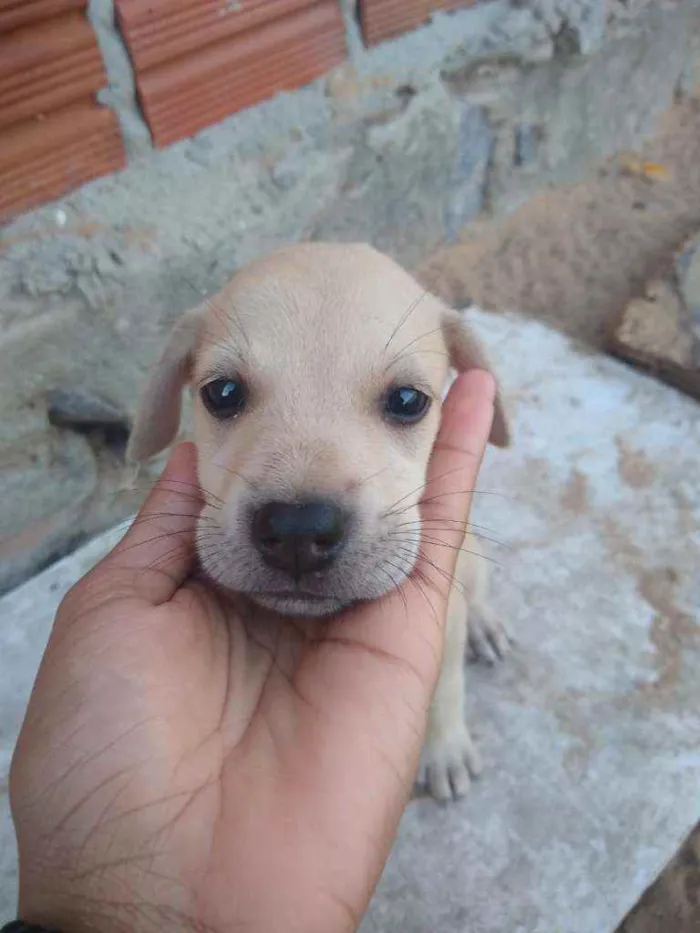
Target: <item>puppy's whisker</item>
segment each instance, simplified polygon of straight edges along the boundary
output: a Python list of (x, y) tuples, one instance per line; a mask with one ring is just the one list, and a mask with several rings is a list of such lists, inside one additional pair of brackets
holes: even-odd
[(385, 370), (393, 366), (409, 347), (413, 346), (418, 342), (436, 333), (443, 333), (443, 326), (440, 325), (414, 338), (405, 345), (389, 362), (385, 368)]
[(407, 579), (406, 575), (402, 573), (400, 569), (396, 568), (399, 572), (400, 575), (398, 581), (394, 579), (387, 569), (386, 564), (390, 566), (397, 567), (392, 562), (387, 560), (377, 567), (375, 569), (385, 575), (389, 580), (392, 585), (392, 591), (396, 591), (401, 599), (407, 614), (408, 614), (408, 603), (405, 592), (403, 590), (402, 585), (405, 579)]
[(392, 360), (390, 365), (394, 365), (400, 361), (414, 356), (435, 355), (439, 356), (444, 359), (450, 360), (449, 354), (443, 351), (435, 349), (421, 349), (419, 352), (418, 350), (407, 352), (402, 352)]
[[(221, 337), (209, 328), (202, 328), (202, 336), (206, 337), (209, 344), (221, 351), (224, 356), (231, 356), (231, 364), (233, 364), (234, 360), (232, 353), (232, 348), (231, 339), (227, 340)], [(227, 322), (225, 322), (223, 326), (227, 326)]]
[[(458, 586), (462, 586), (459, 582), (454, 580), (453, 576), (446, 571), (429, 558), (427, 556), (421, 547), (419, 547), (417, 552), (418, 556), (418, 561), (415, 566), (419, 566), (422, 563), (427, 564), (440, 574), (450, 586), (454, 584)], [(403, 551), (414, 553), (409, 546), (401, 546), (400, 544), (399, 549)], [(414, 542), (410, 542), (412, 545)]]
[[(494, 558), (479, 551), (447, 542), (439, 538), (426, 535), (421, 535), (421, 545), (425, 543), (446, 548), (458, 553), (468, 554), (481, 559), (498, 566), (503, 566), (501, 562)], [(403, 538), (396, 536), (393, 540), (409, 544), (414, 542), (414, 538)]]
[[(503, 549), (512, 550), (512, 546), (500, 538), (483, 533), (490, 530), (483, 526), (448, 518), (437, 518), (421, 521), (420, 519), (410, 522), (403, 522), (396, 525), (395, 529), (408, 530), (413, 529), (418, 532), (429, 531), (447, 531), (464, 530), (464, 535), (473, 534), (484, 540), (494, 544)], [(456, 528), (449, 526), (458, 526)]]
[(409, 579), (413, 581), (416, 587), (422, 594), (430, 606), (434, 622), (438, 628), (440, 625), (440, 617), (434, 604), (429, 598), (427, 590), (429, 589), (434, 593), (439, 592), (433, 581), (429, 580), (427, 574), (419, 564), (414, 569)]
[(230, 474), (239, 478), (247, 485), (256, 490), (259, 488), (259, 484), (247, 477), (242, 473), (225, 464), (215, 463), (214, 466)]
[(385, 510), (384, 517), (392, 514), (397, 506), (407, 498), (417, 494), (421, 494), (433, 483), (457, 471), (460, 468), (456, 468), (446, 471), (438, 476), (426, 481), (425, 480), (396, 500)]
[[(244, 329), (239, 315), (230, 311), (226, 311), (212, 298), (205, 295), (202, 299), (202, 303), (226, 326), (235, 321), (241, 336), (246, 344), (250, 349), (250, 341), (247, 334)], [(201, 297), (201, 293), (187, 277), (182, 276), (185, 282)], [(230, 335), (234, 338), (234, 333)]]
[(395, 527), (399, 528), (406, 527), (427, 527), (431, 525), (438, 525), (444, 528), (447, 526), (456, 525), (469, 531), (473, 529), (488, 531), (484, 526), (458, 519), (453, 519), (445, 517), (438, 517), (425, 519), (417, 518), (417, 519), (398, 523)]
[(178, 487), (178, 489), (190, 489), (194, 491), (194, 494), (198, 493), (210, 500), (215, 500), (221, 503), (225, 501), (198, 483), (193, 483), (181, 480), (169, 479), (162, 482), (167, 489), (169, 486)]
[[(169, 492), (175, 493), (182, 500), (196, 502), (213, 506), (224, 505), (224, 500), (197, 484), (171, 479), (161, 480), (159, 488)], [(149, 493), (154, 489), (154, 484), (131, 486), (131, 491), (142, 493)]]
[[(167, 512), (148, 515), (138, 516), (132, 521), (126, 521), (120, 526), (126, 531), (133, 527), (151, 525), (158, 529), (161, 522), (168, 521), (172, 519), (186, 519), (194, 521), (196, 516), (187, 512)], [(162, 533), (183, 533), (184, 529), (167, 529)]]
[(435, 624), (439, 626), (439, 619), (435, 605), (432, 603), (424, 586), (420, 585), (425, 583), (419, 567), (414, 567), (411, 571), (405, 578), (404, 585), (413, 587), (420, 595), (427, 605)]
[[(468, 494), (472, 496), (482, 494), (481, 491), (468, 488), (466, 489), (452, 490), (443, 492), (430, 497), (423, 497), (417, 502), (398, 510), (395, 510), (384, 517), (395, 517), (403, 514), (414, 505), (424, 505), (439, 501), (450, 496), (460, 496)], [(435, 518), (441, 518), (444, 516), (435, 516)]]
[[(176, 494), (179, 500), (185, 501), (196, 502), (200, 504), (207, 502), (213, 504), (217, 504), (224, 500), (209, 499), (208, 495), (202, 492), (199, 487), (192, 486), (191, 492), (186, 489), (171, 487), (171, 481), (164, 481), (160, 483), (160, 489)], [(130, 487), (129, 492), (147, 495), (154, 489), (153, 484), (147, 485)]]
[(221, 510), (222, 506), (218, 501), (208, 502), (201, 497), (189, 496), (179, 496), (179, 502), (172, 504), (182, 506), (182, 509), (163, 509), (156, 511), (149, 511), (142, 514), (140, 512), (134, 520), (138, 521), (159, 516), (178, 515), (187, 515), (196, 516), (201, 513), (202, 506), (208, 505), (212, 511), (217, 512)]
[[(410, 549), (409, 554), (409, 558), (412, 562), (416, 557), (418, 559), (405, 579), (417, 584), (419, 582), (425, 585), (429, 584), (432, 589), (444, 596), (434, 582), (429, 580), (422, 566), (420, 550), (417, 553)], [(418, 589), (426, 600), (432, 611), (436, 624), (439, 624), (439, 619), (435, 607), (428, 598), (424, 588), (418, 586)], [(426, 562), (435, 569), (439, 569), (434, 566), (431, 562)]]
[(428, 290), (425, 290), (411, 303), (400, 319), (398, 323), (392, 332), (384, 347), (384, 353), (388, 352), (389, 347), (400, 330), (405, 324), (412, 314), (428, 294)]
[(380, 475), (390, 469), (390, 466), (386, 466), (371, 474), (363, 479), (357, 484), (356, 488), (358, 489), (370, 482), (371, 480), (375, 479)]
[[(203, 523), (216, 522), (214, 516), (203, 515), (198, 511), (183, 509), (182, 511), (178, 510), (164, 510), (137, 515), (132, 521), (127, 519), (125, 523), (130, 526), (156, 522), (161, 519), (180, 518), (188, 518), (195, 519)], [(213, 511), (218, 511), (220, 506), (212, 506)]]
[[(455, 467), (425, 481), (405, 494), (394, 502), (386, 511), (384, 514), (389, 515), (394, 513), (398, 505), (408, 497), (420, 493), (420, 498), (415, 502), (411, 503), (408, 508), (412, 507), (416, 504), (420, 504), (421, 501), (428, 501), (423, 498), (430, 486), (439, 481), (460, 471), (462, 467)], [(482, 494), (481, 490), (472, 489), (467, 491), (473, 494)]]
[(449, 594), (454, 587), (466, 598), (466, 593), (464, 585), (459, 581), (455, 579), (447, 573), (421, 551), (419, 551), (419, 559), (417, 565), (417, 573), (423, 573), (429, 581), (428, 568), (439, 576), (440, 579), (435, 579), (431, 581), (433, 588), (446, 602), (449, 598)]
[[(181, 546), (175, 544), (173, 547), (161, 554), (148, 565), (148, 569), (162, 572), (169, 576), (168, 572), (164, 568), (173, 557), (181, 552)], [(194, 562), (195, 555), (193, 549), (192, 554), (192, 559)]]
[[(175, 539), (182, 539), (187, 537), (187, 533), (183, 531), (167, 531), (143, 540), (124, 545), (120, 549), (121, 554), (142, 547), (146, 547), (164, 540)], [(190, 547), (194, 555), (195, 550), (194, 544), (191, 547), (187, 540), (180, 540), (168, 554), (174, 553), (183, 547)]]
[(413, 586), (425, 601), (437, 625), (439, 622), (435, 607), (430, 601), (424, 589), (419, 585), (419, 581), (414, 573), (415, 567), (409, 569), (413, 559), (412, 551), (407, 562), (409, 566), (405, 567), (400, 567), (388, 559), (383, 562), (383, 565), (388, 565), (396, 569), (400, 575), (400, 580), (398, 584), (394, 581), (390, 574), (385, 570), (386, 574), (393, 583), (395, 588), (403, 602), (407, 616), (409, 611), (407, 595), (404, 591), (406, 587)]

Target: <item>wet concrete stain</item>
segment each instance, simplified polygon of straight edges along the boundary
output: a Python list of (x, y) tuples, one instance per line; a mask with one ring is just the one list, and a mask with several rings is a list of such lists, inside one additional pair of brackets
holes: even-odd
[(650, 628), (650, 640), (655, 649), (656, 678), (649, 684), (639, 685), (639, 689), (645, 694), (666, 693), (676, 685), (680, 672), (683, 659), (683, 653), (686, 646), (700, 645), (700, 624), (688, 613), (677, 607), (674, 602), (675, 588), (678, 582), (678, 574), (672, 567), (665, 567), (641, 572), (638, 579), (638, 592), (656, 612)]
[(627, 570), (636, 570), (639, 566), (644, 557), (644, 551), (631, 539), (631, 534), (618, 519), (611, 515), (604, 515), (601, 520), (600, 527), (608, 553), (613, 560), (619, 560)]
[(618, 436), (615, 441), (618, 452), (618, 472), (623, 482), (632, 489), (645, 489), (652, 485), (656, 478), (656, 466), (648, 460), (644, 453), (632, 449), (623, 439)]
[(560, 501), (563, 508), (577, 516), (581, 516), (587, 512), (589, 508), (589, 486), (587, 476), (578, 469), (574, 468), (561, 494)]

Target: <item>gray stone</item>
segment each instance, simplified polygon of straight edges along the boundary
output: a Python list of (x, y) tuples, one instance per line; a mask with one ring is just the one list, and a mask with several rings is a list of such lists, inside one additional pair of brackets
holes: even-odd
[(538, 150), (544, 136), (544, 129), (530, 124), (524, 124), (520, 123), (515, 125), (514, 156), (514, 164), (518, 167), (530, 166), (535, 164), (537, 160)]
[[(365, 933), (606, 933), (614, 928), (700, 816), (700, 618), (700, 577), (697, 572), (700, 543), (700, 409), (691, 400), (609, 358), (578, 350), (557, 333), (516, 316), (470, 313), (496, 364), (512, 411), (514, 444), (510, 451), (488, 451), (471, 517), (494, 539), (494, 605), (518, 636), (511, 658), (499, 668), (469, 667), (466, 699), (469, 719), (487, 766), (464, 802), (445, 808), (421, 799), (408, 806), (394, 851), (363, 927)], [(53, 613), (64, 592), (119, 538), (119, 530), (58, 564), (0, 601), (0, 653), (5, 665), (0, 684), (0, 766), (6, 769)], [(15, 905), (14, 844), (5, 795), (0, 818), (0, 916), (12, 916)]]
[(85, 390), (74, 388), (57, 388), (47, 392), (48, 416), (50, 423), (58, 427), (90, 428), (128, 424), (128, 416), (107, 400)]
[(469, 104), (456, 107), (440, 83), (434, 82), (431, 87), (409, 99), (404, 112), (391, 123), (368, 127), (363, 143), (355, 149), (350, 159), (341, 192), (319, 215), (310, 230), (311, 238), (345, 240), (368, 239), (379, 248), (391, 252), (410, 265), (419, 260), (439, 232), (450, 237), (477, 213), (482, 204), (492, 141), (491, 130), (482, 110)]
[(76, 431), (89, 437), (93, 446), (111, 451), (123, 463), (131, 427), (131, 420), (129, 415), (115, 407), (111, 402), (85, 390), (75, 388), (69, 389), (61, 388), (52, 390), (46, 395), (48, 421), (53, 425)]
[(677, 92), (680, 97), (691, 97), (700, 98), (700, 16), (689, 24), (689, 53), (685, 59), (682, 73), (678, 85)]
[(668, 278), (647, 283), (643, 297), (633, 300), (624, 310), (611, 336), (610, 345), (612, 352), (624, 359), (649, 371), (700, 400), (700, 234), (690, 240), (679, 252), (672, 271)]
[(461, 229), (478, 215), (485, 203), (487, 188), (488, 175), (495, 139), (495, 135), (484, 109), (465, 101), (460, 118), (457, 154), (451, 182), (452, 196), (448, 199), (444, 226), (447, 240), (455, 239)]
[(691, 329), (695, 337), (700, 341), (700, 233), (683, 247), (677, 259), (676, 265), (680, 294), (690, 315)]

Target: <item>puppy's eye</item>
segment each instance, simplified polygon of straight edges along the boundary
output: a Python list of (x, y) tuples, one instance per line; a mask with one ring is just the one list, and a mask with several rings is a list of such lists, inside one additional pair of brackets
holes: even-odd
[(397, 387), (390, 390), (385, 399), (384, 405), (386, 413), (395, 421), (408, 424), (418, 422), (426, 413), (430, 404), (430, 398), (424, 393), (412, 387)]
[(245, 387), (240, 381), (222, 378), (213, 381), (202, 387), (200, 394), (203, 403), (209, 412), (217, 419), (228, 419), (237, 415), (243, 410), (246, 399)]

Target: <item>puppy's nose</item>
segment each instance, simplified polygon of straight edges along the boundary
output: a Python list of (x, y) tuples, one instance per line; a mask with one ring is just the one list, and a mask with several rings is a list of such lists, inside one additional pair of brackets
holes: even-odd
[(326, 501), (311, 501), (299, 504), (284, 502), (272, 501), (259, 508), (253, 517), (252, 532), (254, 544), (266, 563), (295, 577), (326, 568), (335, 560), (344, 545), (347, 522), (346, 513), (336, 504)]

